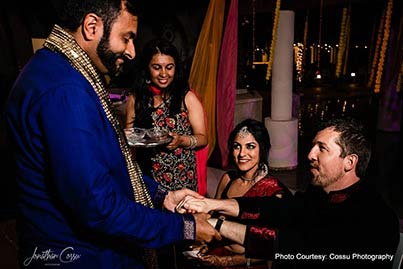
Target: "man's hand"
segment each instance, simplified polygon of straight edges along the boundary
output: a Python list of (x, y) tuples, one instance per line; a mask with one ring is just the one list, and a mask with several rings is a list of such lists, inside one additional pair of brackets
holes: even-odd
[(175, 212), (175, 208), (186, 196), (191, 197), (198, 199), (203, 199), (204, 197), (198, 193), (189, 189), (180, 189), (182, 190), (170, 191), (169, 191), (164, 200), (163, 204), (165, 208), (173, 212)]
[(210, 242), (214, 239), (219, 240), (221, 240), (221, 237), (220, 233), (216, 231), (212, 225), (207, 221), (210, 217), (210, 215), (209, 214), (201, 213), (196, 213), (198, 214), (194, 214), (194, 216), (196, 227), (196, 241), (197, 241), (203, 244), (206, 243)]

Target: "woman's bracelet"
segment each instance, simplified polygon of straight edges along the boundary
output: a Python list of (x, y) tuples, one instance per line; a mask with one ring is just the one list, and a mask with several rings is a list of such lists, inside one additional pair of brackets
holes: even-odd
[(190, 142), (189, 146), (185, 147), (187, 149), (192, 149), (196, 148), (197, 144), (197, 138), (193, 135), (191, 135), (189, 136)]

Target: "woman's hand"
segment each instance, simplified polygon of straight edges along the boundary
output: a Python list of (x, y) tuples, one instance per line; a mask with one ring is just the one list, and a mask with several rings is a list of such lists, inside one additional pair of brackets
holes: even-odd
[(241, 254), (245, 254), (245, 247), (240, 244), (236, 243), (235, 243), (225, 246), (226, 249), (234, 253)]
[(181, 147), (188, 149), (194, 149), (199, 146), (198, 137), (200, 137), (200, 135), (194, 135), (196, 134), (190, 135), (181, 135), (174, 132), (169, 132), (169, 136), (173, 137), (171, 141), (166, 147), (171, 150)]
[(211, 255), (207, 255), (199, 254), (197, 259), (205, 265), (210, 266), (220, 267), (238, 265), (238, 263), (233, 258), (233, 256), (223, 256)]
[(166, 146), (169, 150), (173, 150), (181, 146), (182, 142), (182, 136), (174, 132), (169, 132), (169, 136), (173, 137), (172, 138), (171, 142)]
[[(190, 197), (194, 199), (204, 199), (204, 197), (198, 193), (192, 190), (188, 189), (184, 189), (173, 191), (169, 191), (164, 200), (163, 204), (165, 208), (173, 212), (175, 212), (175, 208), (180, 204), (185, 202), (185, 197)], [(195, 213), (196, 211), (189, 210), (187, 213)]]
[(212, 199), (206, 198), (205, 197), (202, 199), (194, 198), (196, 197), (187, 196), (184, 201), (183, 205), (184, 209), (188, 210), (189, 211), (203, 213), (209, 213), (213, 208), (209, 207), (214, 204), (212, 202), (216, 200)]
[(236, 199), (214, 199), (210, 198), (196, 199), (193, 197), (186, 197), (185, 201), (183, 204), (183, 208), (189, 211), (204, 213), (210, 213), (211, 211), (215, 211), (221, 214), (229, 216), (237, 217), (239, 214), (239, 206)]

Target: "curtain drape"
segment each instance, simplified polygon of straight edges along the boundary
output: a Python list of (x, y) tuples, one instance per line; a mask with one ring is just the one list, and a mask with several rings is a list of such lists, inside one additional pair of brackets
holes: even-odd
[(228, 151), (227, 142), (230, 133), (234, 127), (234, 120), (236, 96), (237, 68), (238, 35), (238, 0), (231, 0), (230, 6), (228, 12), (221, 49), (217, 82), (217, 93), (216, 97), (217, 107), (217, 139), (221, 154), (222, 168), (226, 168), (228, 164)]
[(189, 81), (191, 88), (197, 92), (201, 99), (206, 112), (208, 128), (209, 149), (208, 156), (210, 156), (215, 146), (216, 142), (216, 86), (218, 65), (218, 61), (221, 44), (225, 8), (225, 0), (210, 0), (206, 16), (204, 20), (195, 51), (190, 72)]

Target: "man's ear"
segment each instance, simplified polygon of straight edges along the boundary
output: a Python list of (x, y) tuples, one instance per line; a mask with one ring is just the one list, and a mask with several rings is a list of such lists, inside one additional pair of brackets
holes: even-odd
[(93, 13), (88, 13), (85, 17), (82, 24), (82, 34), (84, 38), (86, 41), (90, 41), (96, 39), (98, 39), (99, 34), (101, 34), (102, 36), (103, 30), (103, 25), (102, 21), (100, 17)]
[(358, 161), (358, 155), (354, 154), (348, 154), (344, 159), (344, 167), (345, 171), (349, 171), (353, 169), (355, 169), (356, 165)]

